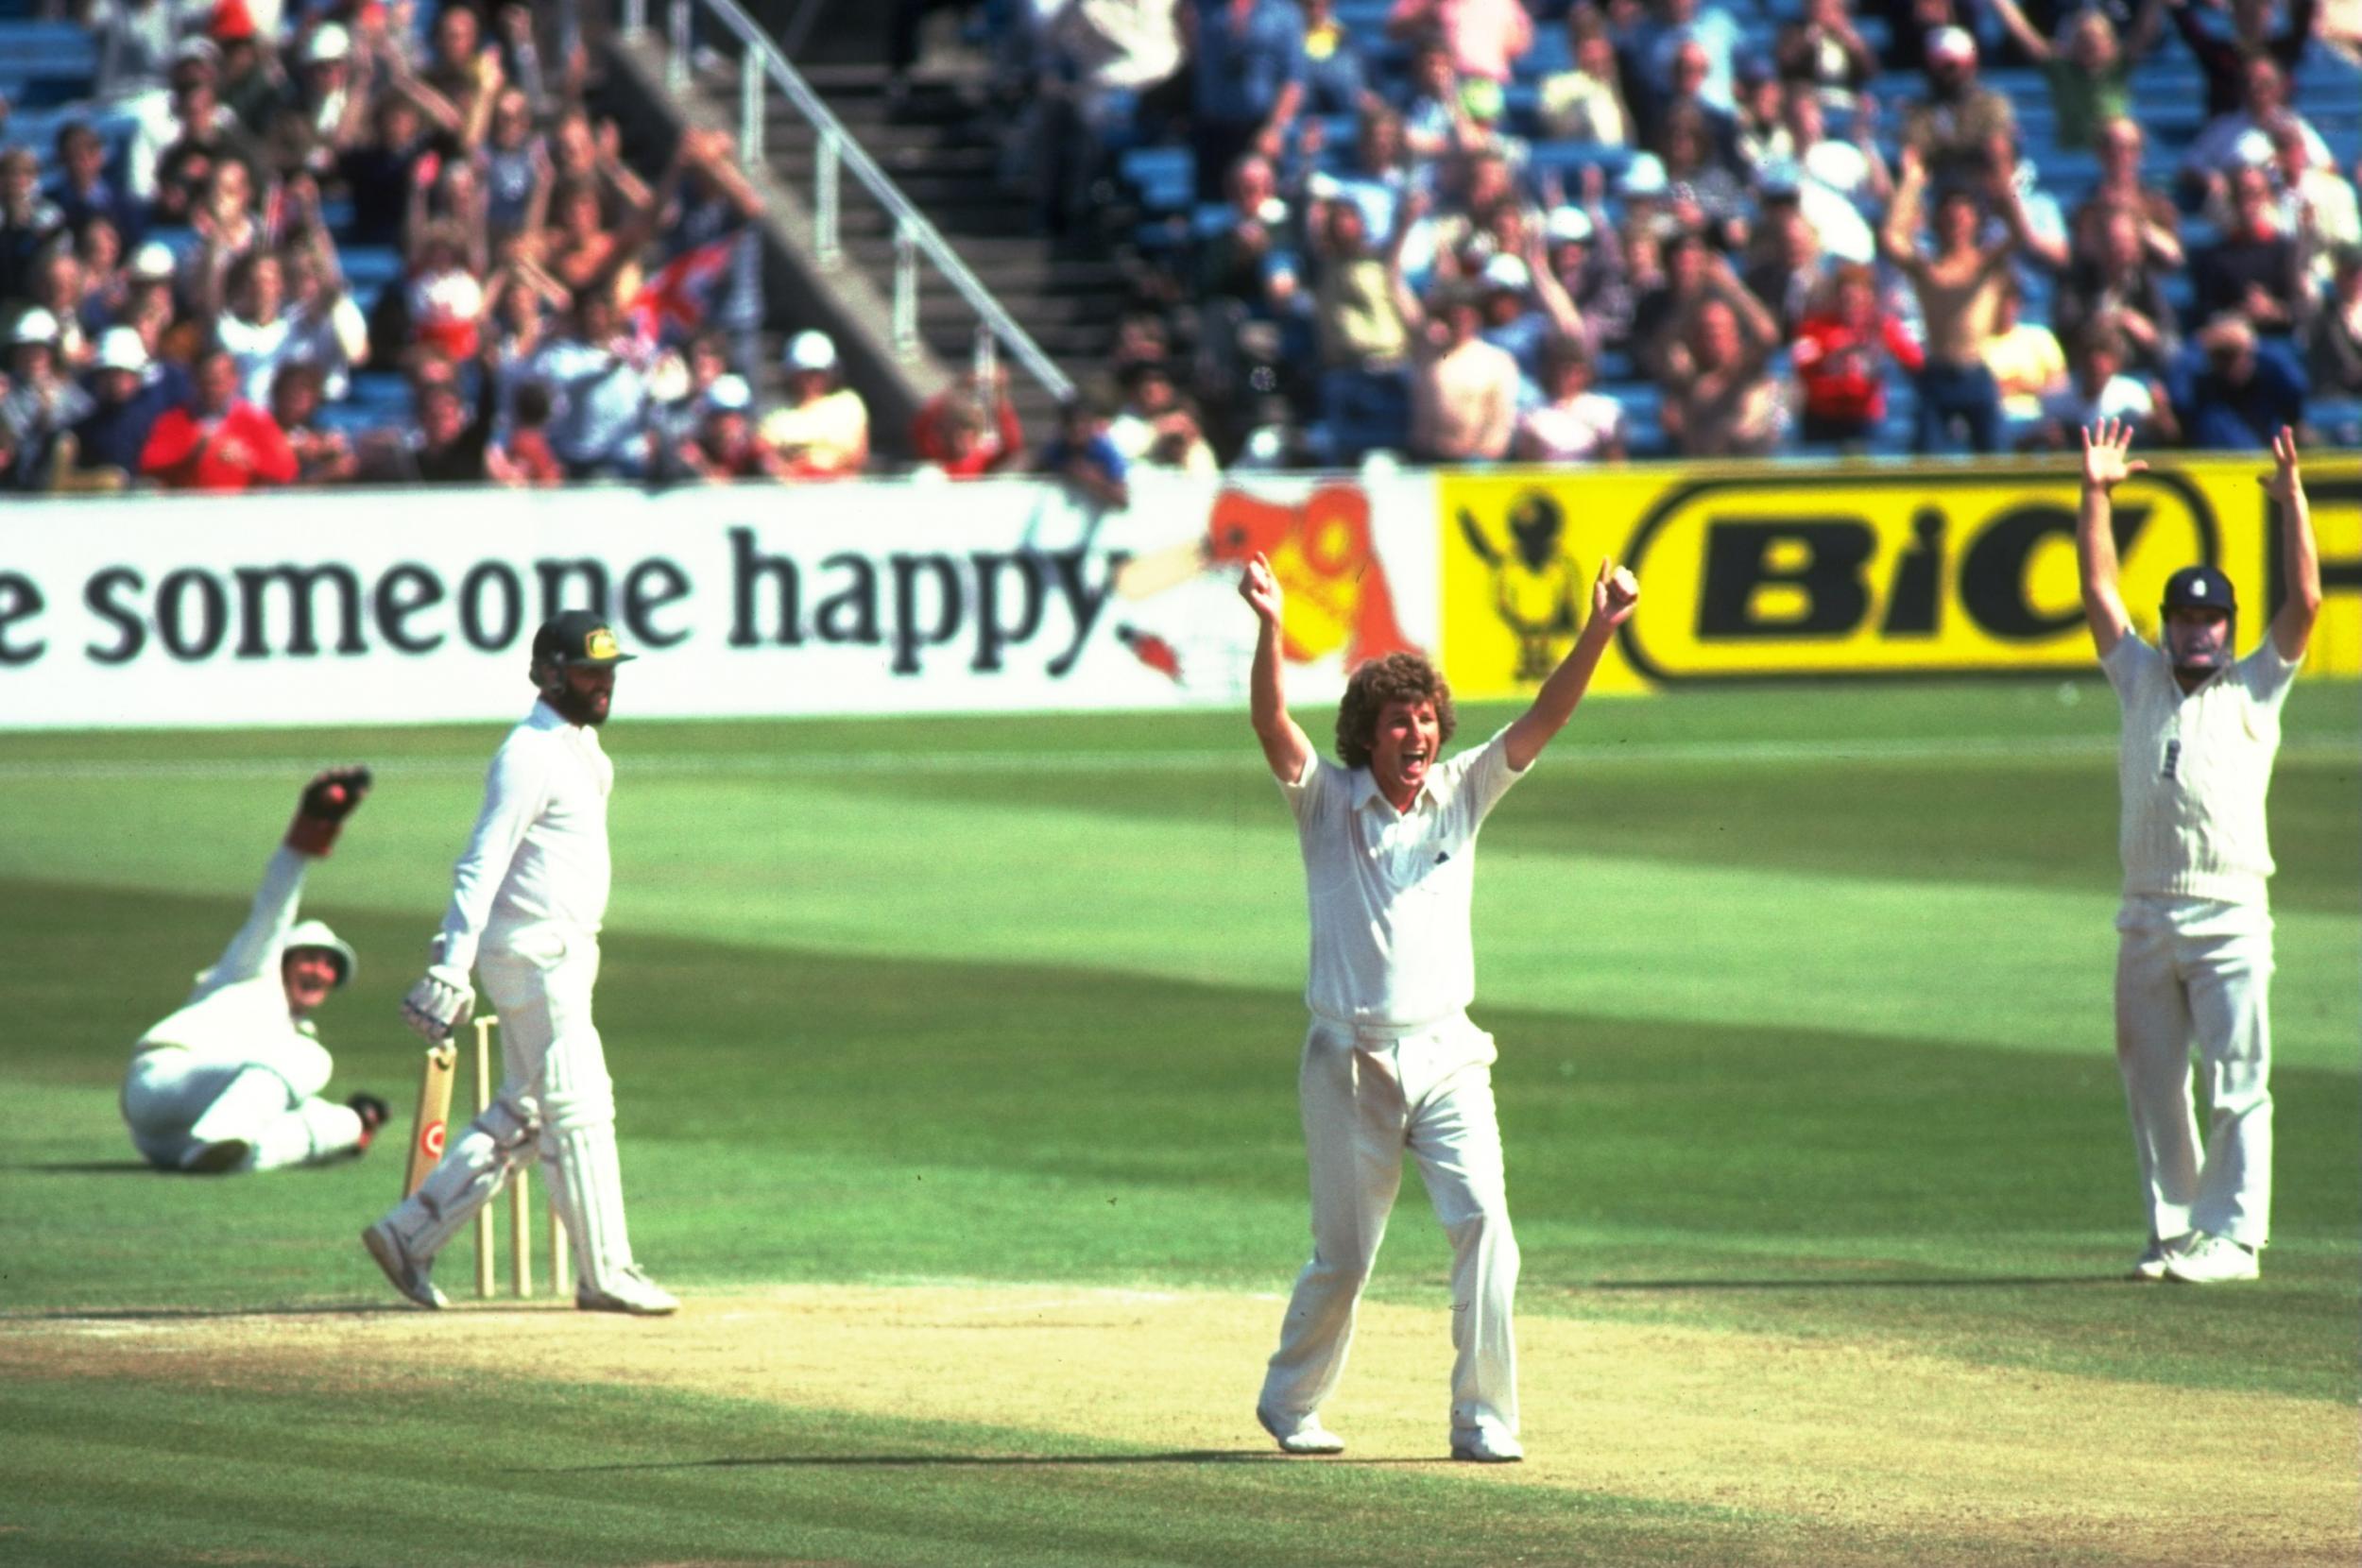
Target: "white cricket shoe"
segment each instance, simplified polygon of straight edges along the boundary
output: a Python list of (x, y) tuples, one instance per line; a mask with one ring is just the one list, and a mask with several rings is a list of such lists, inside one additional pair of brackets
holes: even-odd
[(1324, 1427), (1315, 1412), (1293, 1418), (1286, 1418), (1259, 1406), (1255, 1412), (1258, 1423), (1275, 1439), (1282, 1452), (1292, 1455), (1335, 1455), (1344, 1451), (1344, 1440)]
[(1498, 1428), (1485, 1427), (1470, 1430), (1456, 1430), (1452, 1436), (1450, 1453), (1453, 1460), (1481, 1463), (1512, 1463), (1523, 1461), (1525, 1456), (1523, 1448), (1515, 1438)]
[(2159, 1281), (2165, 1277), (2168, 1265), (2196, 1239), (2193, 1234), (2186, 1233), (2173, 1237), (2162, 1239), (2152, 1236), (2145, 1249), (2131, 1267), (2128, 1278), (2143, 1281)]
[(361, 1237), (367, 1250), (400, 1293), (420, 1306), (437, 1310), (445, 1308), (449, 1302), (430, 1279), (432, 1260), (420, 1261), (409, 1253), (389, 1221), (382, 1220), (365, 1229)]
[(195, 1174), (220, 1174), (236, 1170), (245, 1166), (251, 1152), (251, 1146), (246, 1139), (227, 1138), (198, 1144), (191, 1148), (180, 1160), (180, 1170)]
[(633, 1264), (609, 1274), (603, 1288), (582, 1284), (577, 1287), (576, 1305), (581, 1310), (616, 1312), (638, 1316), (663, 1316), (678, 1311), (678, 1300), (653, 1283), (639, 1265)]
[(2261, 1274), (2257, 1252), (2224, 1236), (2206, 1235), (2166, 1263), (2165, 1278), (2184, 1284), (2210, 1284), (2257, 1280)]

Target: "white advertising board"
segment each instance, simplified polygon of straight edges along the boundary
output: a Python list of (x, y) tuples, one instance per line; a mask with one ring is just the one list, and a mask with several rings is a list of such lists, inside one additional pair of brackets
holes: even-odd
[(1271, 554), (1290, 595), (1286, 643), (1308, 699), (1333, 694), (1348, 663), (1398, 645), (1435, 648), (1438, 603), (1434, 480), (1407, 476), (1372, 482), (1139, 480), (1129, 510), (1094, 516), (1043, 482), (913, 482), (678, 489), (313, 491), (231, 498), (147, 497), (20, 502), (0, 512), (0, 728), (288, 724), (505, 719), (528, 704), (527, 647), (539, 621), (562, 608), (599, 608), (640, 659), (625, 673), (618, 711), (659, 718), (1220, 707), (1241, 701), (1255, 622), (1233, 592), (1239, 561), (1257, 549)]

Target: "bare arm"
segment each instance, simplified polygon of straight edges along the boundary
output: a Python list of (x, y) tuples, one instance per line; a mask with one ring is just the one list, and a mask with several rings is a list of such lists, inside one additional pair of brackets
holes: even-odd
[(2081, 596), (2097, 655), (2104, 660), (2131, 629), (2118, 583), (2118, 558), (2113, 532), (2112, 489), (2117, 484), (2148, 468), (2146, 461), (2126, 460), (2132, 435), (2131, 425), (2113, 421), (2082, 430), (2083, 466), (2081, 496), (2077, 520), (2077, 549)]
[(1530, 228), (1526, 236), (1526, 259), (1534, 292), (1555, 332), (1589, 344), (1594, 341), (1587, 322), (1551, 266), (1546, 243), (1538, 230)]
[(1415, 293), (1410, 288), (1403, 268), (1403, 254), (1412, 230), (1428, 210), (1428, 199), (1414, 189), (1406, 192), (1397, 206), (1395, 229), (1389, 242), (1386, 257), (1387, 277), (1394, 301), (1402, 320), (1414, 354), (1423, 357), (1427, 354), (1426, 313)]
[(1252, 724), (1273, 775), (1283, 783), (1293, 784), (1301, 780), (1314, 754), (1312, 742), (1286, 709), (1279, 642), (1282, 592), (1265, 556), (1258, 552), (1247, 564), (1240, 582), (1240, 592), (1258, 618), (1259, 625), (1250, 677), (1250, 712)]
[(1920, 221), (1926, 179), (1926, 165), (1916, 149), (1906, 145), (1902, 155), (1902, 178), (1878, 234), (1879, 247), (1889, 262), (1916, 281), (1925, 269), (1915, 245)]
[(2030, 23), (2014, 0), (1989, 0), (1993, 11), (2028, 57), (2039, 64), (2049, 64), (2054, 56), (2052, 45)]
[(1604, 558), (1592, 588), (1590, 616), (1565, 658), (1546, 680), (1528, 711), (1511, 724), (1505, 734), (1506, 758), (1513, 770), (1524, 771), (1572, 716), (1616, 629), (1632, 616), (1639, 596), (1639, 586), (1630, 571)]
[(2283, 533), (2283, 553), (2287, 594), (2269, 629), (2275, 647), (2284, 659), (2293, 662), (2303, 656), (2321, 604), (2319, 560), (2299, 466), (2299, 455), (2294, 432), (2284, 426), (2274, 437), (2275, 473), (2258, 480), (2275, 502)]

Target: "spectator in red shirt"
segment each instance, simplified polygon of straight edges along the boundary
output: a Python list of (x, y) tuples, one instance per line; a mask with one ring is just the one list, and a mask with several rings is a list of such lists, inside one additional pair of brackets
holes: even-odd
[(1839, 267), (1818, 303), (1800, 324), (1791, 352), (1803, 397), (1802, 436), (1806, 442), (1834, 442), (1849, 446), (1865, 443), (1886, 418), (1888, 371), (1891, 365), (1915, 374), (1925, 362), (1922, 349), (1880, 301), (1874, 272), (1867, 266), (1851, 264)]
[(286, 437), (269, 414), (238, 397), (238, 370), (235, 359), (222, 349), (206, 349), (195, 366), (195, 393), (192, 404), (165, 412), (152, 428), (139, 465), (143, 475), (172, 490), (237, 491), (295, 482), (299, 464)]
[(968, 478), (1000, 471), (1021, 471), (1023, 435), (1017, 412), (1007, 394), (1007, 369), (998, 364), (988, 391), (973, 378), (947, 388), (931, 398), (913, 418), (912, 442), (916, 461), (933, 466), (950, 478)]

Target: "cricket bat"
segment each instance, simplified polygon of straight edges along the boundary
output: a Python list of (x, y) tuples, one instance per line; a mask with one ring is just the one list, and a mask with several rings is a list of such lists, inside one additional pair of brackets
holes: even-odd
[(457, 1049), (446, 1042), (427, 1049), (423, 1058), (422, 1077), (403, 1186), (405, 1198), (419, 1187), (444, 1151), (457, 1061)]

